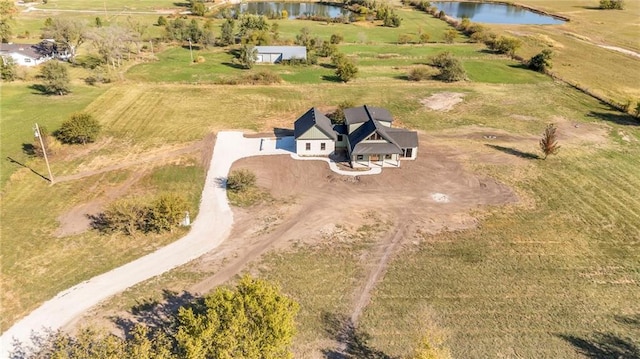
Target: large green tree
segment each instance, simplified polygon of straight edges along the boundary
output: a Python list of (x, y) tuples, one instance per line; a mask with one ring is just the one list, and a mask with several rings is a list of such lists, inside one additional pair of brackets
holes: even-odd
[(51, 94), (64, 95), (70, 92), (70, 77), (66, 66), (56, 60), (52, 60), (45, 63), (42, 68), (40, 75), (43, 80), (43, 87), (45, 92)]
[(236, 41), (234, 35), (235, 21), (231, 18), (227, 18), (221, 26), (221, 33), (219, 41), (221, 46), (227, 46), (232, 44)]
[(213, 293), (206, 297), (200, 305), (180, 309), (177, 318), (177, 331), (176, 337), (180, 357), (187, 359), (207, 358), (230, 359), (234, 358), (255, 359), (280, 359), (291, 358), (290, 346), (295, 332), (294, 319), (299, 307), (297, 303), (279, 292), (279, 288), (264, 281), (244, 276), (235, 289), (219, 288)]

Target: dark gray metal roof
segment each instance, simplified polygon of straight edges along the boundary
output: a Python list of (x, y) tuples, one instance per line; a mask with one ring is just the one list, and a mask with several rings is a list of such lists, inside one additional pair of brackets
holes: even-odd
[(323, 114), (314, 107), (309, 110), (298, 119), (294, 124), (294, 136), (296, 139), (305, 133), (310, 129), (315, 126), (323, 133), (334, 141), (338, 140), (337, 139), (337, 135), (333, 129), (330, 119)]
[(372, 143), (364, 142), (358, 144), (352, 149), (351, 153), (354, 155), (372, 155), (378, 154), (382, 155), (389, 154), (401, 154), (403, 151), (394, 144), (390, 143)]
[(359, 145), (372, 145), (375, 143), (360, 143), (374, 133), (377, 133), (385, 140), (391, 145), (395, 147), (398, 152), (387, 152), (391, 150), (379, 154), (396, 153), (401, 153), (400, 147), (393, 138), (386, 132), (390, 129), (385, 126), (381, 125), (378, 121), (373, 120), (369, 120), (363, 124), (354, 131), (349, 135), (349, 142), (351, 149), (352, 153), (359, 154), (355, 152)]
[(332, 126), (334, 127), (333, 128), (336, 133), (339, 134), (343, 135), (348, 134), (348, 128), (346, 125), (336, 124)]
[(0, 54), (18, 53), (24, 56), (27, 56), (34, 59), (38, 59), (45, 56), (39, 52), (38, 47), (32, 44), (19, 44), (11, 43), (13, 44), (2, 43), (0, 46)]
[(388, 122), (392, 122), (393, 118), (390, 112), (384, 108), (372, 107), (365, 105), (360, 107), (348, 108), (344, 110), (345, 119), (345, 123), (348, 125), (359, 123), (363, 123), (372, 120), (383, 121)]
[(395, 128), (386, 128), (386, 133), (402, 148), (418, 148), (418, 135), (416, 131), (410, 131), (405, 129)]
[(255, 48), (258, 52), (258, 54), (282, 54), (281, 60), (302, 59), (307, 59), (307, 50), (305, 46), (255, 46)]

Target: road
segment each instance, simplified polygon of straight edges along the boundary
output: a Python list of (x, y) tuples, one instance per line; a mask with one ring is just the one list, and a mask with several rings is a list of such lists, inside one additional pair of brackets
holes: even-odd
[(163, 273), (197, 258), (219, 246), (229, 235), (233, 221), (233, 215), (227, 200), (225, 190), (221, 184), (227, 176), (233, 162), (244, 157), (267, 155), (290, 154), (293, 144), (293, 137), (277, 141), (258, 138), (244, 138), (242, 132), (220, 132), (217, 137), (213, 154), (201, 198), (199, 214), (193, 223), (190, 232), (182, 238), (154, 252), (106, 273), (99, 275), (61, 292), (15, 324), (0, 337), (0, 358), (9, 358), (11, 344), (14, 338), (24, 343), (31, 344), (30, 339), (31, 332), (49, 328), (56, 330), (107, 298), (143, 281)]

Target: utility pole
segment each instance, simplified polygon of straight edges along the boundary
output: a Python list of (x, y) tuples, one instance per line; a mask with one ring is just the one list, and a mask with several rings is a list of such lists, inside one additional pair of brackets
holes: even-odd
[(46, 164), (49, 175), (49, 179), (51, 184), (54, 184), (54, 179), (51, 171), (50, 166), (47, 155), (46, 150), (44, 143), (38, 124), (36, 123), (34, 128), (35, 132), (34, 131), (34, 136), (38, 138), (41, 145), (41, 146)]
[(195, 62), (194, 61), (192, 49), (192, 43), (190, 37), (189, 39), (189, 47), (190, 49), (191, 63)]

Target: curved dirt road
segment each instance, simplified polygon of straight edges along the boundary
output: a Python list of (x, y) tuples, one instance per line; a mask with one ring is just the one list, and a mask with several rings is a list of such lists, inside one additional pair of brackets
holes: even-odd
[(244, 157), (266, 155), (289, 154), (293, 144), (292, 138), (275, 141), (264, 141), (260, 138), (244, 138), (242, 132), (219, 132), (202, 194), (199, 214), (192, 224), (191, 230), (186, 236), (171, 244), (132, 262), (81, 283), (58, 294), (15, 324), (0, 337), (0, 358), (9, 358), (12, 340), (16, 339), (24, 343), (31, 344), (30, 337), (32, 331), (38, 331), (44, 328), (58, 329), (101, 301), (134, 285), (186, 263), (216, 248), (229, 235), (233, 221), (233, 215), (228, 203), (225, 191), (220, 182), (226, 178), (233, 162)]

